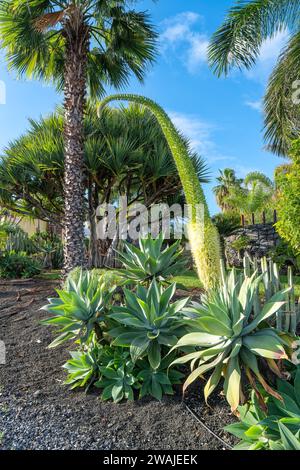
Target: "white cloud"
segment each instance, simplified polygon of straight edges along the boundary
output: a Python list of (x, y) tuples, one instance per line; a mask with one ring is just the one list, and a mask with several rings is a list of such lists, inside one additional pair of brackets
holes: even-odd
[(246, 71), (245, 74), (248, 78), (264, 83), (266, 83), (279, 57), (280, 53), (290, 37), (289, 30), (282, 30), (274, 35), (273, 37), (268, 39), (264, 41), (261, 47), (259, 56), (256, 62), (256, 65), (251, 69)]
[(192, 148), (207, 160), (208, 164), (212, 164), (221, 161), (227, 161), (227, 162), (235, 160), (236, 158), (224, 155), (219, 151), (218, 147), (214, 141), (214, 137), (213, 134), (217, 127), (210, 123), (206, 122), (199, 118), (199, 116), (186, 114), (177, 112), (170, 112), (169, 115), (175, 125), (190, 141)]
[[(190, 73), (195, 73), (202, 64), (206, 63), (207, 59), (207, 50), (209, 43), (209, 38), (205, 33), (198, 31), (199, 27), (203, 20), (202, 16), (193, 12), (184, 12), (162, 22), (163, 30), (160, 38), (163, 52), (167, 53), (170, 48), (175, 49), (178, 56), (180, 56), (184, 63)], [(181, 48), (181, 54), (178, 53), (179, 47)], [(193, 29), (197, 27), (197, 31)]]
[(261, 112), (263, 111), (263, 105), (262, 100), (253, 101), (247, 100), (249, 101), (245, 101), (245, 105), (256, 111)]

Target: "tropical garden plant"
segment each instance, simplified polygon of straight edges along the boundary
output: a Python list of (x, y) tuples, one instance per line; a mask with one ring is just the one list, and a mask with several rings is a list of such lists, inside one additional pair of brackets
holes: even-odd
[[(88, 250), (89, 266), (100, 268), (107, 266), (114, 267), (115, 249), (119, 248), (119, 239), (97, 240), (97, 225), (102, 216), (99, 212), (98, 207), (107, 204), (115, 206), (116, 211), (116, 228), (119, 228), (119, 209), (118, 201), (120, 196), (126, 194), (128, 210), (136, 203), (141, 203), (148, 209), (154, 204), (167, 203), (170, 207), (174, 202), (183, 206), (182, 188), (172, 156), (159, 125), (151, 112), (137, 105), (115, 109), (106, 109), (100, 121), (97, 117), (96, 106), (89, 102), (86, 111), (84, 122), (84, 134), (85, 138), (83, 180), (85, 191), (84, 207), (90, 233)], [(63, 188), (64, 161), (63, 120), (62, 109), (57, 109), (55, 113), (38, 120), (30, 120), (30, 125), (26, 134), (8, 145), (0, 161), (0, 205), (7, 208), (22, 216), (31, 216), (45, 221), (62, 230), (64, 205)], [(189, 144), (185, 139), (185, 144), (200, 182), (208, 182), (207, 168), (203, 159), (191, 151)]]
[(222, 212), (229, 212), (233, 209), (229, 204), (226, 199), (230, 193), (233, 188), (239, 188), (243, 180), (237, 178), (234, 169), (227, 168), (223, 170), (219, 170), (220, 174), (217, 178), (218, 185), (212, 189), (216, 197), (217, 204), (221, 208)]
[(265, 213), (265, 217), (271, 219), (276, 204), (275, 199), (275, 190), (274, 183), (265, 174), (258, 172), (251, 172), (243, 179), (234, 185), (229, 186), (227, 192), (223, 195), (222, 200), (223, 208), (225, 212), (227, 211), (242, 215), (248, 218), (248, 221), (252, 220), (252, 214), (257, 215), (258, 219), (261, 219), (262, 213)]
[(276, 205), (279, 220), (276, 225), (276, 229), (281, 237), (290, 245), (294, 252), (296, 257), (300, 255), (300, 184), (299, 180), (300, 160), (300, 141), (298, 140), (292, 144), (290, 154), (292, 160), (292, 164), (277, 168), (276, 173), (276, 180), (277, 196)]
[[(184, 193), (186, 201), (190, 209), (188, 228), (191, 247), (192, 252), (199, 276), (205, 287), (209, 288), (217, 284), (220, 277), (219, 261), (220, 257), (220, 239), (216, 228), (212, 222), (210, 216), (204, 193), (198, 178), (193, 164), (187, 151), (181, 136), (168, 116), (162, 108), (153, 101), (142, 96), (126, 94), (108, 96), (99, 105), (99, 116), (101, 116), (106, 106), (112, 101), (127, 101), (137, 103), (146, 107), (154, 114), (161, 127), (163, 133), (169, 146), (176, 165)], [(203, 218), (201, 211), (203, 208)]]
[(27, 0), (26, 2), (18, 0), (10, 0), (0, 3), (0, 29), (1, 45), (10, 69), (16, 70), (18, 74), (55, 83), (59, 91), (64, 90), (64, 153), (65, 157), (64, 178), (64, 208), (65, 268), (67, 272), (77, 266), (84, 266), (84, 189), (82, 183), (84, 156), (84, 115), (86, 108), (86, 92), (98, 97), (103, 95), (105, 86), (121, 87), (127, 82), (129, 74), (133, 73), (139, 81), (143, 80), (146, 66), (154, 60), (156, 49), (156, 34), (146, 14), (129, 9), (125, 0), (115, 2), (110, 0), (98, 1), (91, 0), (81, 1), (75, 0), (45, 1)]
[[(148, 288), (141, 286), (139, 278), (133, 280), (129, 274), (125, 280), (125, 269), (122, 275), (113, 271), (93, 270), (87, 273), (76, 267), (69, 275), (62, 290), (57, 290), (58, 298), (48, 299), (48, 303), (43, 309), (52, 314), (51, 318), (41, 321), (45, 325), (51, 325), (59, 327), (58, 336), (48, 347), (55, 347), (67, 341), (74, 341), (78, 349), (70, 352), (71, 357), (63, 367), (68, 373), (65, 383), (72, 388), (82, 387), (87, 390), (93, 385), (102, 389), (103, 400), (111, 399), (117, 402), (123, 399), (133, 399), (136, 390), (141, 398), (149, 394), (159, 400), (166, 394), (174, 394), (173, 386), (181, 382), (182, 373), (169, 365), (177, 354), (168, 355), (170, 349), (185, 331), (185, 321), (181, 312), (186, 305), (189, 299), (184, 299), (172, 302), (176, 288), (175, 283), (166, 288), (154, 277)], [(163, 257), (163, 265), (159, 258), (154, 261), (160, 264), (160, 279), (165, 279), (170, 267), (170, 256)], [(163, 242), (161, 234), (156, 240), (147, 241), (147, 246), (156, 242), (156, 248)], [(129, 283), (132, 290), (123, 287)], [(177, 257), (172, 261), (177, 262)], [(122, 288), (123, 294), (119, 292)]]
[(183, 251), (180, 247), (180, 240), (176, 241), (170, 246), (164, 246), (164, 236), (162, 232), (156, 239), (153, 239), (150, 234), (145, 238), (139, 238), (139, 248), (131, 243), (124, 242), (124, 251), (119, 253), (119, 260), (124, 268), (118, 271), (118, 272), (128, 279), (138, 283), (146, 283), (150, 284), (153, 279), (160, 281), (164, 281), (168, 278), (177, 274), (183, 269), (186, 263), (182, 257)]
[(6, 251), (0, 254), (0, 278), (5, 279), (30, 278), (35, 276), (41, 273), (42, 269), (42, 265), (39, 261), (28, 256), (27, 252), (17, 251), (11, 251)]
[(177, 349), (192, 346), (197, 350), (175, 360), (172, 364), (184, 364), (190, 362), (192, 371), (184, 385), (184, 390), (197, 379), (209, 371), (213, 371), (207, 382), (204, 391), (206, 401), (224, 376), (224, 392), (233, 412), (235, 412), (247, 393), (243, 385), (246, 378), (263, 402), (262, 397), (256, 384), (257, 380), (267, 392), (279, 399), (279, 393), (270, 386), (265, 379), (261, 367), (261, 360), (265, 361), (271, 371), (282, 376), (276, 361), (292, 357), (293, 337), (284, 336), (266, 322), (280, 310), (285, 303), (285, 291), (278, 292), (261, 308), (257, 301), (257, 290), (262, 278), (256, 272), (250, 278), (241, 274), (238, 277), (233, 269), (229, 276), (223, 276), (223, 282), (220, 288), (211, 291), (202, 297), (202, 304), (194, 304), (193, 308), (189, 308), (187, 314), (190, 319), (190, 327), (192, 331), (180, 339), (173, 349)]
[(79, 339), (81, 343), (88, 343), (94, 331), (100, 340), (104, 334), (101, 326), (105, 319), (105, 315), (108, 310), (115, 288), (114, 284), (108, 288), (106, 284), (101, 282), (101, 278), (92, 273), (82, 271), (77, 282), (70, 278), (67, 281), (67, 286), (65, 290), (57, 290), (58, 297), (54, 298), (48, 299), (48, 304), (41, 308), (54, 315), (48, 319), (41, 321), (45, 325), (54, 325), (59, 327), (59, 335), (50, 345), (51, 348), (56, 347), (66, 341), (70, 340)]
[(293, 372), (293, 378), (292, 383), (278, 379), (277, 382), (277, 389), (281, 396), (281, 401), (270, 395), (265, 395), (266, 409), (262, 410), (254, 392), (252, 395), (250, 404), (239, 407), (240, 422), (232, 424), (224, 429), (241, 440), (235, 447), (235, 450), (300, 450), (300, 403), (299, 399), (300, 389), (300, 371), (299, 367)]
[(125, 302), (124, 306), (113, 306), (112, 311), (108, 316), (120, 325), (109, 331), (109, 335), (115, 338), (111, 345), (122, 347), (126, 347), (130, 348), (131, 358), (134, 364), (140, 358), (147, 357), (151, 366), (154, 370), (159, 368), (162, 358), (163, 347), (170, 348), (175, 345), (178, 339), (184, 331), (184, 324), (181, 313), (182, 309), (186, 306), (188, 299), (184, 299), (171, 303), (171, 301), (174, 296), (176, 288), (176, 284), (172, 284), (166, 290), (153, 279), (148, 289), (140, 285), (137, 286), (135, 293), (127, 289), (124, 289)]

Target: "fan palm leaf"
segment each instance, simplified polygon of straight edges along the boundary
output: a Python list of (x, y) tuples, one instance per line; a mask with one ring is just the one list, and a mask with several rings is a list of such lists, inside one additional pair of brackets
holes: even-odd
[(229, 11), (222, 26), (214, 34), (211, 41), (208, 54), (211, 67), (218, 76), (227, 75), (234, 67), (250, 69), (255, 63), (260, 53), (264, 41), (283, 31), (288, 31), (290, 35), (289, 42), (282, 52), (278, 62), (271, 76), (265, 98), (265, 140), (268, 148), (277, 154), (287, 156), (289, 152), (291, 138), (298, 136), (299, 124), (299, 108), (293, 100), (293, 94), (295, 90), (294, 84), (299, 78), (300, 34), (299, 30), (300, 14), (300, 3), (296, 0), (244, 0), (236, 2)]

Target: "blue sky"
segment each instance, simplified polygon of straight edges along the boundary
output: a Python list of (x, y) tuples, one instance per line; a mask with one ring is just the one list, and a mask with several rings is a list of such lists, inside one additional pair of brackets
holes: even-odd
[[(166, 109), (177, 125), (190, 139), (194, 147), (206, 160), (211, 170), (213, 182), (205, 187), (207, 197), (212, 214), (218, 211), (211, 189), (219, 169), (231, 167), (236, 169), (238, 176), (242, 177), (250, 171), (259, 170), (272, 177), (275, 167), (283, 161), (263, 149), (263, 116), (261, 110), (261, 102), (269, 75), (281, 49), (286, 42), (289, 33), (283, 32), (263, 44), (257, 65), (249, 72), (234, 71), (229, 78), (216, 79), (207, 65), (206, 50), (210, 36), (220, 24), (233, 0), (160, 0), (156, 2), (146, 0), (138, 3), (136, 8), (150, 11), (154, 23), (160, 31), (160, 55), (155, 65), (150, 69), (143, 86), (132, 80), (127, 91), (143, 94), (156, 100)], [(27, 117), (36, 118), (52, 111), (61, 98), (52, 88), (41, 83), (16, 80), (12, 73), (8, 74), (3, 57), (0, 62), (0, 102), (3, 82), (6, 90), (6, 104), (0, 104), (0, 154), (10, 140), (17, 137), (27, 129)]]

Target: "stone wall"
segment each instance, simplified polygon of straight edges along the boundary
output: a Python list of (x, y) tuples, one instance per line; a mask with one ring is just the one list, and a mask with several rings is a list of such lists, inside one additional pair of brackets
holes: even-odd
[[(257, 258), (259, 259), (267, 255), (269, 251), (275, 247), (279, 243), (280, 239), (272, 223), (268, 224), (258, 224), (241, 228), (235, 231), (229, 236), (225, 238), (225, 253), (228, 263), (233, 266), (241, 266), (241, 260), (245, 253), (245, 251), (253, 258)], [(245, 250), (243, 250), (239, 253), (230, 245), (241, 236), (246, 236), (249, 240), (249, 244)]]

